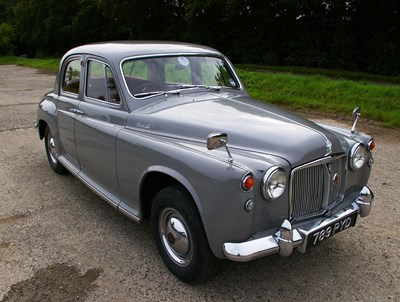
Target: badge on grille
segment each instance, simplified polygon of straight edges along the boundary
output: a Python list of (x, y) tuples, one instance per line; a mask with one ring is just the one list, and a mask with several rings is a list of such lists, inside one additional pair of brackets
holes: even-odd
[(332, 179), (332, 185), (335, 187), (339, 184), (340, 180), (340, 178), (338, 174), (339, 173), (335, 173)]

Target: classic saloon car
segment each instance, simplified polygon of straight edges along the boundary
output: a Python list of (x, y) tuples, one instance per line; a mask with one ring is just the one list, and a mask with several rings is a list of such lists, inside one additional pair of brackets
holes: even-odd
[(277, 253), (288, 257), (294, 249), (304, 252), (309, 248), (355, 225), (358, 216), (368, 216), (374, 196), (367, 184), (373, 162), (371, 151), (375, 145), (372, 138), (355, 130), (356, 122), (349, 130), (314, 123), (271, 105), (250, 98), (229, 60), (218, 51), (204, 46), (181, 43), (147, 42), (114, 42), (80, 46), (69, 51), (62, 58), (53, 90), (45, 95), (38, 108), (37, 125), (40, 139), (44, 139), (46, 153), (51, 169), (60, 174), (69, 171), (116, 209), (138, 222), (146, 218), (150, 219), (158, 251), (166, 265), (177, 277), (187, 282), (206, 278), (214, 271), (218, 259), (245, 261)]

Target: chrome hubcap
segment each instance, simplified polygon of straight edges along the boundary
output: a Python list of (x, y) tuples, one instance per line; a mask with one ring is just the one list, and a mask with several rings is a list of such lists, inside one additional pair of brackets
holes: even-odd
[(50, 132), (48, 139), (48, 148), (50, 160), (55, 164), (57, 163), (56, 155), (55, 142)]
[(169, 256), (174, 262), (181, 266), (185, 266), (189, 264), (192, 258), (192, 248), (190, 232), (186, 226), (185, 221), (181, 215), (175, 210), (171, 208), (166, 208), (161, 212), (159, 223), (160, 233), (163, 245)]

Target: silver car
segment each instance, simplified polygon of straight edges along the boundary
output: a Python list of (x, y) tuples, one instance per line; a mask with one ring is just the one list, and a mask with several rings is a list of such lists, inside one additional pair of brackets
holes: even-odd
[(85, 45), (70, 50), (62, 58), (53, 90), (45, 95), (39, 105), (37, 116), (37, 125), (40, 139), (44, 139), (45, 148), (50, 166), (58, 174), (70, 172), (111, 205), (135, 221), (150, 219), (158, 251), (169, 270), (183, 281), (203, 280), (216, 270), (218, 259), (246, 261), (277, 253), (288, 257), (296, 247), (301, 252), (355, 225), (358, 217), (368, 216), (374, 196), (367, 184), (373, 162), (372, 151), (375, 144), (372, 138), (355, 130), (360, 110), (354, 110), (355, 121), (350, 130), (317, 124), (276, 107), (249, 97), (229, 60), (218, 51), (204, 46), (181, 43), (149, 42), (116, 42)]

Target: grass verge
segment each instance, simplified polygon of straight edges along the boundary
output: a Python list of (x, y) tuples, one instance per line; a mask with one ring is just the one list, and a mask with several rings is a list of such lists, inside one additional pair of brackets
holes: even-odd
[(250, 71), (268, 72), (277, 73), (289, 73), (305, 75), (319, 75), (328, 77), (336, 79), (345, 79), (357, 81), (365, 81), (381, 83), (396, 84), (400, 84), (400, 76), (385, 76), (366, 73), (360, 72), (356, 72), (337, 70), (319, 68), (315, 68), (292, 66), (268, 66), (264, 65), (242, 64), (235, 64), (236, 67), (243, 70)]
[(365, 81), (354, 81), (343, 79), (334, 79), (319, 75), (298, 75), (291, 73), (271, 73), (248, 71), (239, 68), (238, 72), (248, 92), (252, 97), (278, 105), (304, 111), (312, 110), (329, 113), (350, 115), (353, 109), (357, 106), (362, 108), (362, 117), (380, 122), (385, 126), (390, 127), (400, 127), (400, 85), (374, 83)]
[(35, 68), (47, 71), (56, 73), (57, 72), (60, 59), (58, 58), (31, 59), (20, 57), (4, 56), (0, 56), (0, 65), (6, 65), (10, 64), (15, 65)]

